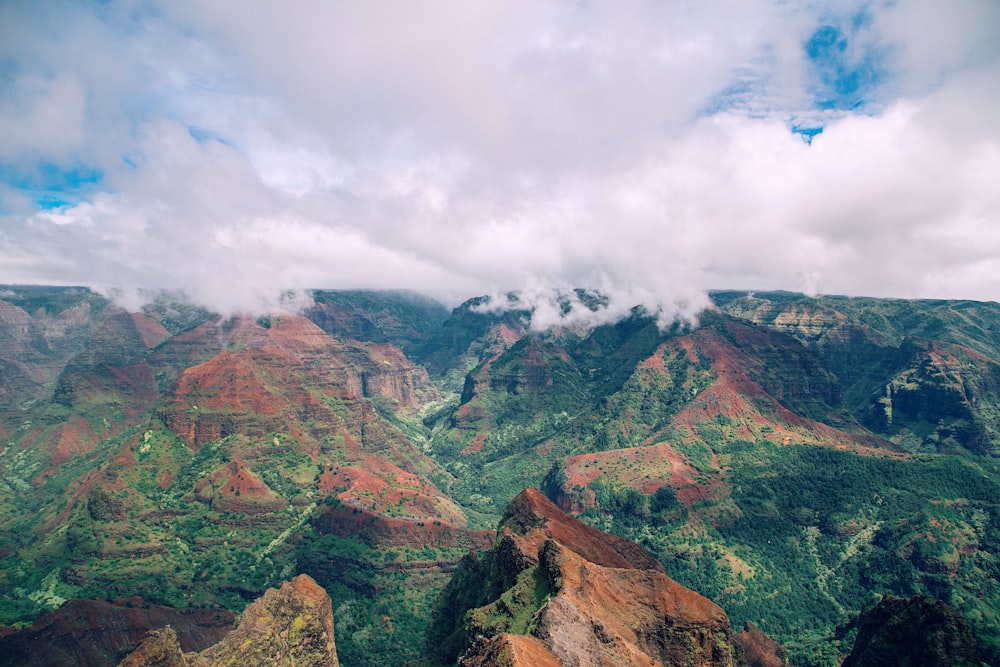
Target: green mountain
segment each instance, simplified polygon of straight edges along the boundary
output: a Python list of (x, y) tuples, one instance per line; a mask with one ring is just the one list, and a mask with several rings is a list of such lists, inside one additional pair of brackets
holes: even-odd
[(539, 486), (563, 509), (599, 529), (631, 539), (653, 553), (669, 576), (720, 605), (736, 627), (750, 622), (786, 646), (795, 665), (829, 665), (849, 654), (859, 615), (885, 596), (931, 595), (964, 616), (979, 642), (980, 659), (1000, 665), (1000, 438), (1000, 306), (991, 303), (888, 300), (720, 291), (696, 327), (661, 328), (640, 309), (615, 324), (533, 331), (530, 311), (496, 309), (476, 298), (450, 311), (423, 297), (397, 292), (318, 292), (304, 315), (222, 319), (162, 295), (141, 313), (128, 313), (84, 289), (15, 287), (0, 290), (0, 516), (8, 529), (0, 538), (0, 622), (14, 632), (67, 600), (143, 598), (146, 604), (236, 611), (295, 573), (310, 574), (331, 596), (338, 654), (344, 664), (419, 664), (439, 597), (467, 553), (489, 550), (506, 507), (527, 486)]

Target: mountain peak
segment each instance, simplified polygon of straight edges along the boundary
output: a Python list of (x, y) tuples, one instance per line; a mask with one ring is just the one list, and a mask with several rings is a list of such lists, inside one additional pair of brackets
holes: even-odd
[(605, 665), (622, 664), (645, 665), (682, 664), (728, 667), (738, 664), (726, 612), (704, 597), (671, 580), (652, 556), (634, 543), (597, 530), (565, 514), (538, 490), (528, 487), (512, 500), (499, 530), (499, 538), (488, 559), (492, 559), (490, 588), (483, 605), (465, 614), (470, 647), (459, 664), (468, 667), (504, 665)]
[(238, 627), (218, 643), (196, 654), (182, 655), (175, 633), (169, 628), (152, 632), (133, 653), (120, 663), (120, 667), (206, 667), (237, 664), (250, 667), (280, 664), (305, 665), (313, 667), (337, 667), (339, 663), (335, 649), (332, 605), (328, 594), (308, 575), (300, 575), (274, 589), (269, 589), (243, 612)]
[(533, 487), (527, 487), (511, 501), (500, 525), (501, 534), (508, 533), (518, 536), (526, 541), (525, 550), (535, 553), (547, 538), (563, 545), (571, 545), (572, 550), (586, 560), (597, 565), (609, 567), (664, 571), (660, 563), (647, 552), (633, 542), (595, 529), (567, 515), (539, 490)]

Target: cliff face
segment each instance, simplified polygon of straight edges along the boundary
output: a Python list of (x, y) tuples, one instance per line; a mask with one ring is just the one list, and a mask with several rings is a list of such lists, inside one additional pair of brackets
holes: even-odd
[(175, 631), (168, 627), (162, 630), (152, 630), (141, 644), (120, 663), (119, 667), (188, 667), (189, 664), (182, 653)]
[(330, 597), (307, 575), (301, 575), (276, 589), (270, 589), (243, 612), (238, 627), (218, 643), (196, 654), (182, 654), (175, 633), (169, 628), (151, 633), (136, 650), (120, 663), (120, 667), (212, 667), (237, 664), (246, 667), (278, 665), (295, 665), (299, 667), (338, 667), (338, 662), (334, 640), (333, 616)]
[(876, 607), (862, 617), (852, 652), (844, 662), (842, 667), (870, 667), (885, 665), (897, 665), (903, 667), (975, 667), (981, 664), (976, 657), (976, 642), (967, 622), (956, 610), (943, 602), (926, 596), (907, 598), (885, 596)]
[(722, 311), (791, 336), (822, 358), (826, 368), (837, 376), (846, 390), (842, 407), (867, 429), (912, 451), (918, 446), (946, 453), (963, 448), (978, 454), (992, 453), (1000, 419), (992, 408), (1000, 391), (1000, 365), (998, 361), (998, 339), (990, 322), (997, 315), (996, 303), (942, 302), (819, 297), (815, 299), (780, 293), (738, 296), (731, 293), (714, 296)]
[(553, 665), (671, 665), (732, 666), (740, 663), (734, 651), (727, 615), (715, 603), (671, 580), (652, 556), (630, 541), (597, 531), (566, 515), (538, 491), (530, 487), (513, 500), (500, 527), (498, 540), (491, 554), (490, 580), (481, 605), (465, 615), (469, 648), (458, 664), (468, 666), (548, 664)]

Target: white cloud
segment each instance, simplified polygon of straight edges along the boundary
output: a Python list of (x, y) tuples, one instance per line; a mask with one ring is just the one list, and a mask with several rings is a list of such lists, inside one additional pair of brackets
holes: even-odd
[(51, 79), (32, 74), (16, 76), (5, 97), (0, 100), (0, 153), (7, 155), (36, 154), (59, 154), (79, 146), (83, 140), (83, 118), (84, 104), (82, 87), (76, 79), (65, 73)]
[[(24, 1), (0, 6), (0, 54), (13, 66), (0, 72), (0, 186), (0, 282), (69, 282), (118, 287), (178, 287), (221, 311), (271, 304), (280, 287), (403, 287), (468, 295), (521, 288), (536, 307), (549, 308), (551, 291), (593, 285), (614, 296), (614, 315), (638, 303), (669, 315), (698, 308), (709, 288), (773, 288), (883, 295), (1000, 298), (992, 258), (1000, 255), (1000, 239), (992, 231), (1000, 215), (1000, 133), (992, 116), (1000, 101), (1000, 23), (995, 2), (923, 3), (824, 2), (802, 9), (779, 2), (512, 2), (442, 3), (114, 2), (101, 5), (64, 1), (54, 10)], [(819, 26), (839, 25), (847, 36), (848, 64), (878, 56), (871, 105), (864, 112), (815, 108), (817, 74), (803, 46)], [(45, 163), (65, 172), (81, 165), (101, 174), (101, 180), (61, 209), (38, 210), (22, 180), (41, 179)], [(789, 127), (812, 122), (826, 127), (809, 145)]]

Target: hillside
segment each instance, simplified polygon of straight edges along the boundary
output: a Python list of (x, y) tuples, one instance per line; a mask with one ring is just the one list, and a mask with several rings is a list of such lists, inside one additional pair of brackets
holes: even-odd
[(315, 304), (301, 315), (221, 318), (160, 295), (143, 312), (129, 313), (82, 289), (8, 287), (0, 302), (0, 514), (8, 530), (0, 539), (0, 621), (11, 633), (67, 600), (143, 598), (143, 604), (238, 611), (269, 588), (299, 573), (309, 574), (330, 594), (343, 664), (418, 663), (432, 609), (466, 553), (490, 550), (508, 503), (527, 486), (541, 487), (561, 508), (594, 527), (631, 539), (652, 553), (667, 576), (719, 604), (736, 628), (750, 622), (787, 647), (795, 665), (826, 665), (850, 652), (856, 619), (884, 595), (937, 597), (961, 612), (978, 638), (982, 659), (1000, 664), (1000, 471), (996, 459), (1000, 426), (1000, 309), (996, 304), (809, 297), (783, 293), (718, 293), (696, 327), (662, 330), (640, 310), (612, 325), (531, 330), (529, 311), (494, 309), (482, 298), (449, 311), (428, 299), (397, 292), (315, 292)]
[[(759, 655), (731, 631), (725, 612), (709, 600), (671, 580), (652, 556), (630, 541), (600, 532), (566, 515), (536, 489), (529, 487), (512, 500), (500, 524), (497, 545), (478, 562), (466, 561), (444, 595), (463, 601), (435, 618), (428, 641), (428, 653), (450, 663), (455, 657), (448, 654), (461, 650), (460, 665), (489, 667), (503, 665), (668, 665), (691, 664), (725, 667), (749, 665), (755, 660), (783, 661), (777, 654)], [(487, 577), (476, 577), (475, 572), (489, 573)], [(450, 628), (454, 631), (441, 641)]]

